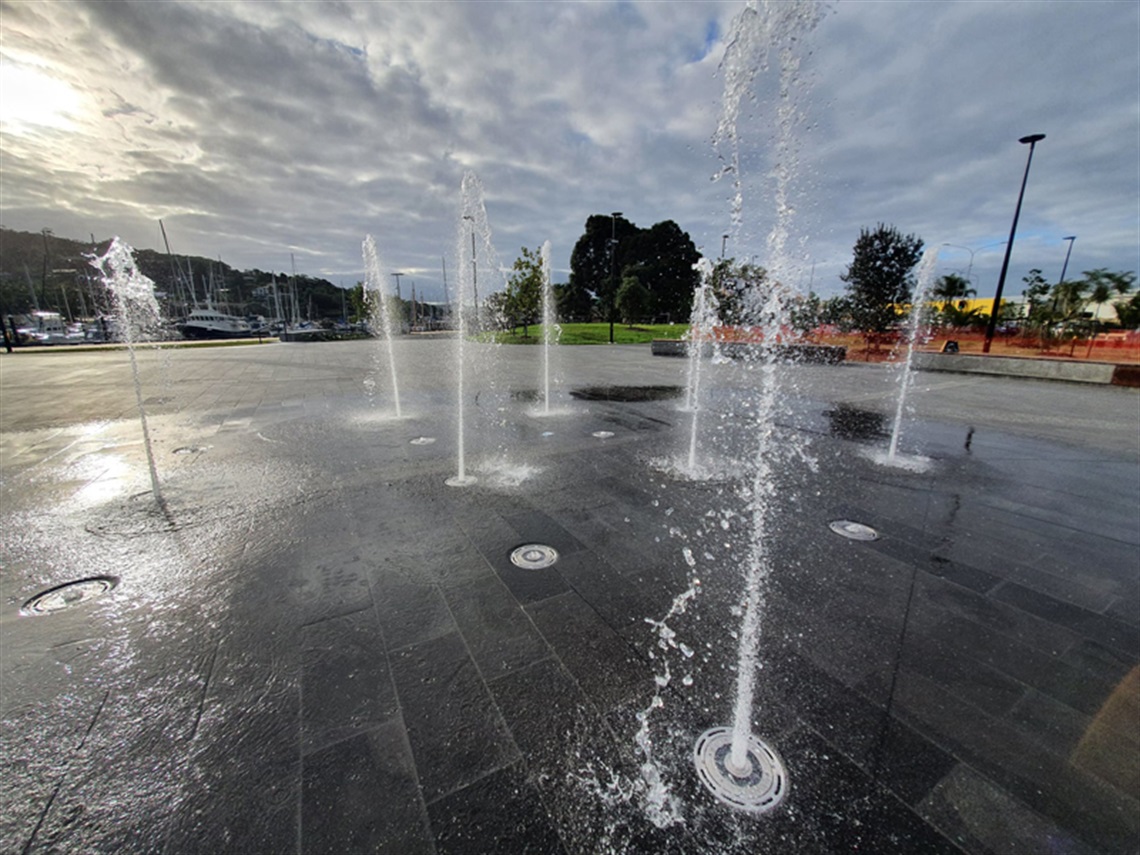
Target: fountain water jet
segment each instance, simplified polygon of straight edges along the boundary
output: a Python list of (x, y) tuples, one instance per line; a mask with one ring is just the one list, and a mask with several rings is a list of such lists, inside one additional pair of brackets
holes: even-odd
[[(765, 581), (771, 573), (769, 548), (771, 499), (775, 496), (772, 462), (777, 452), (773, 440), (775, 418), (780, 392), (776, 368), (779, 338), (788, 316), (783, 286), (775, 285), (764, 295), (752, 295), (751, 315), (762, 324), (764, 342), (760, 392), (753, 409), (757, 445), (752, 465), (750, 542), (746, 560), (743, 621), (739, 636), (736, 696), (732, 728), (713, 728), (697, 738), (693, 760), (702, 782), (719, 801), (741, 810), (760, 814), (779, 806), (789, 790), (786, 773), (778, 754), (750, 732), (759, 656)], [(723, 111), (713, 144), (727, 144), (730, 153), (722, 174), (733, 174), (732, 223), (737, 231), (742, 221), (743, 200), (737, 127), (740, 106), (758, 72), (768, 68), (770, 55), (777, 54), (780, 73), (773, 174), (776, 222), (768, 236), (769, 272), (774, 283), (791, 281), (792, 266), (787, 259), (787, 245), (794, 208), (790, 202), (790, 186), (798, 162), (794, 128), (799, 122), (798, 97), (802, 88), (798, 70), (805, 37), (821, 20), (825, 7), (815, 2), (753, 2), (735, 19), (722, 65), (725, 76)]]
[(549, 240), (543, 243), (541, 250), (542, 276), (543, 355), (543, 375), (544, 379), (543, 414), (550, 415), (551, 339), (553, 333), (556, 342), (561, 330), (556, 326), (555, 317), (554, 298), (551, 277), (551, 245)]
[(707, 259), (701, 258), (696, 265), (700, 275), (700, 284), (695, 291), (691, 314), (688, 348), (689, 365), (686, 401), (685, 408), (691, 412), (690, 438), (687, 462), (687, 473), (694, 478), (697, 473), (698, 430), (700, 406), (701, 357), (704, 343), (712, 338), (714, 327), (718, 319), (715, 302), (711, 290), (713, 267)]
[(929, 290), (933, 280), (939, 252), (938, 247), (931, 247), (925, 252), (919, 267), (916, 288), (907, 328), (907, 353), (899, 383), (899, 393), (894, 422), (886, 462), (890, 465), (895, 465), (908, 392), (913, 380), (913, 357), (921, 334), (922, 326), (926, 313), (926, 303)]
[(160, 310), (154, 294), (154, 282), (138, 271), (131, 247), (116, 236), (103, 256), (92, 258), (91, 264), (101, 272), (104, 283), (113, 295), (122, 335), (128, 352), (153, 496), (161, 512), (170, 520), (170, 512), (160, 487), (144, 401), (135, 348), (135, 342), (140, 330), (156, 326), (160, 316)]
[(390, 295), (386, 291), (386, 281), (373, 237), (368, 234), (361, 245), (366, 271), (365, 296), (373, 322), (378, 321), (386, 343), (396, 418), (402, 417), (397, 371), (394, 353), (392, 321), (389, 301)]
[(457, 232), (457, 266), (459, 273), (456, 302), (457, 332), (456, 349), (457, 406), (457, 474), (444, 482), (450, 486), (467, 486), (476, 482), (476, 477), (467, 474), (465, 436), (465, 378), (469, 357), (467, 335), (472, 320), (476, 330), (480, 328), (479, 317), (480, 310), (477, 286), (477, 275), (479, 246), (483, 247), (484, 269), (501, 271), (490, 238), (490, 228), (485, 207), (482, 183), (473, 172), (466, 172), (461, 187), (461, 209)]

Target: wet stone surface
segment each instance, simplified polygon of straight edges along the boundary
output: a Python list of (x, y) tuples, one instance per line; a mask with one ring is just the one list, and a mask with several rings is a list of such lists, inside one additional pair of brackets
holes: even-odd
[[(157, 456), (172, 523), (156, 523), (128, 380), (114, 397), (121, 366), (106, 354), (4, 357), (5, 391), (35, 386), (45, 367), (83, 366), (84, 383), (66, 387), (70, 423), (60, 411), (0, 413), (5, 464), (0, 572), (0, 851), (534, 853), (1135, 852), (1140, 834), (1140, 515), (1135, 390), (1089, 389), (985, 377), (916, 383), (903, 448), (933, 461), (923, 474), (878, 465), (860, 451), (886, 440), (895, 384), (876, 366), (787, 366), (790, 394), (773, 435), (805, 449), (782, 463), (773, 508), (752, 733), (779, 753), (791, 785), (781, 805), (760, 817), (728, 808), (701, 784), (692, 755), (699, 734), (731, 724), (751, 501), (746, 462), (754, 451), (746, 415), (712, 423), (700, 447), (731, 462), (705, 481), (682, 477), (669, 461), (688, 452), (689, 415), (672, 394), (621, 399), (614, 388), (677, 389), (686, 366), (639, 349), (565, 349), (567, 388), (611, 391), (581, 399), (559, 389), (560, 414), (535, 417), (532, 397), (503, 391), (535, 387), (531, 349), (505, 349), (501, 382), (472, 399), (467, 454), (478, 483), (453, 489), (457, 447), (444, 342), (402, 342), (406, 416), (390, 417), (382, 385), (366, 395), (360, 381), (374, 361), (367, 341), (176, 352), (144, 369), (144, 382), (175, 390), (169, 413), (151, 420), (152, 438), (163, 452)], [(78, 577), (118, 576), (119, 586), (79, 606), (33, 617), (19, 614), (31, 596)], [(722, 407), (756, 381), (744, 365), (708, 366), (709, 401)], [(530, 543), (555, 548), (558, 562), (538, 569), (512, 564), (511, 551)], [(876, 541), (846, 540), (827, 530), (835, 520), (856, 521), (879, 532)], [(1094, 416), (1102, 432), (1081, 434), (1064, 413)]]

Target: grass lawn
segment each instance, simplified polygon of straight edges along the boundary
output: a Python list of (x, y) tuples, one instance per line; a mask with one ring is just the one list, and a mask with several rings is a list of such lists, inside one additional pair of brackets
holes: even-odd
[[(615, 323), (614, 328), (615, 344), (640, 344), (649, 343), (654, 339), (680, 339), (689, 329), (688, 324), (670, 324), (638, 325), (631, 328), (623, 324)], [(595, 344), (609, 344), (609, 323), (561, 323), (561, 335), (557, 342), (562, 345)], [(543, 341), (543, 325), (529, 326), (527, 337), (523, 336), (521, 327), (511, 332), (502, 333), (484, 332), (478, 336), (478, 340), (506, 344), (537, 344)]]

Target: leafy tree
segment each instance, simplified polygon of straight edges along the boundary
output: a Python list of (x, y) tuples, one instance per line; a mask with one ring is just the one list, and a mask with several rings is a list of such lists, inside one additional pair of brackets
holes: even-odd
[(838, 295), (821, 302), (819, 309), (819, 317), (820, 323), (837, 327), (840, 331), (849, 332), (855, 328), (851, 310), (851, 302), (849, 297), (842, 295)]
[(1118, 301), (1114, 304), (1118, 318), (1123, 328), (1128, 329), (1140, 329), (1140, 291), (1125, 300)]
[(852, 316), (856, 327), (866, 333), (882, 333), (891, 329), (898, 321), (899, 309), (910, 300), (913, 278), (912, 270), (921, 257), (924, 242), (914, 234), (903, 236), (895, 227), (879, 224), (873, 231), (864, 228), (854, 246), (854, 257), (847, 270), (839, 277), (845, 282), (850, 299)]
[(571, 255), (570, 289), (575, 292), (574, 301), (579, 303), (584, 302), (584, 295), (596, 296), (603, 317), (611, 321), (616, 320), (616, 289), (618, 285), (614, 278), (615, 273), (619, 274), (631, 260), (629, 239), (640, 231), (635, 225), (621, 216), (614, 218), (609, 215), (595, 214), (587, 218), (585, 232), (577, 241)]
[(524, 329), (524, 336), (528, 335), (529, 324), (536, 322), (540, 313), (543, 276), (541, 254), (540, 250), (531, 250), (524, 246), (521, 250), (521, 255), (515, 260), (507, 284), (503, 306), (508, 324), (512, 329), (521, 324)]
[(1047, 299), (1051, 287), (1044, 278), (1040, 269), (1033, 267), (1023, 279), (1027, 287), (1022, 292), (1027, 304), (1027, 320), (1030, 326), (1041, 327), (1053, 321), (1053, 312), (1051, 302)]
[(1099, 315), (1099, 309), (1115, 294), (1121, 296), (1130, 291), (1136, 279), (1135, 273), (1112, 272), (1103, 267), (1082, 273), (1089, 286), (1090, 292), (1089, 301), (1097, 305), (1097, 311), (1093, 316)]
[(939, 312), (942, 322), (956, 329), (971, 327), (982, 327), (986, 324), (988, 316), (981, 307), (967, 308), (948, 301)]
[(713, 269), (711, 285), (720, 307), (720, 316), (723, 323), (731, 325), (759, 324), (763, 322), (762, 313), (763, 307), (767, 304), (775, 283), (769, 280), (766, 269), (748, 262), (737, 264), (735, 258), (719, 260)]
[(621, 315), (622, 321), (632, 328), (637, 321), (643, 318), (651, 300), (651, 295), (649, 291), (642, 283), (639, 277), (634, 275), (625, 275), (622, 284), (617, 293), (616, 299), (617, 307)]
[(941, 302), (947, 302), (963, 300), (975, 295), (976, 291), (965, 277), (951, 273), (939, 278), (931, 292), (932, 299)]
[(359, 323), (368, 319), (370, 315), (370, 310), (363, 282), (359, 280), (349, 294), (349, 304), (351, 312), (350, 321), (354, 323)]
[(591, 292), (585, 289), (575, 288), (568, 282), (556, 284), (553, 287), (558, 317), (564, 320), (581, 321), (589, 321), (593, 314), (595, 299)]
[(699, 275), (694, 266), (701, 256), (691, 238), (673, 220), (665, 220), (633, 235), (624, 254), (623, 283), (625, 271), (635, 270), (639, 281), (647, 289), (649, 301), (643, 313), (651, 313), (671, 321), (684, 321), (689, 319), (694, 292), (699, 282)]
[(1087, 300), (1086, 293), (1089, 289), (1089, 283), (1083, 279), (1071, 279), (1058, 283), (1053, 288), (1052, 312), (1054, 321), (1069, 322), (1081, 319)]
[(687, 320), (691, 309), (692, 296), (700, 278), (693, 267), (700, 256), (689, 235), (670, 219), (643, 230), (624, 218), (597, 213), (587, 219), (585, 232), (578, 240), (572, 253), (570, 281), (560, 301), (560, 306), (570, 310), (564, 316), (582, 316), (591, 305), (596, 305), (604, 318), (611, 319), (611, 308), (616, 309), (616, 291), (627, 274), (635, 275), (651, 295), (645, 310), (680, 322)]

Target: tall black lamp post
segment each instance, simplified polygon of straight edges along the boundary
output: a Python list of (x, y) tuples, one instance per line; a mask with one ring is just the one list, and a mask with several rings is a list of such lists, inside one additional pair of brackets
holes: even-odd
[(613, 212), (611, 215), (612, 224), (610, 244), (611, 264), (611, 291), (609, 303), (609, 342), (614, 344), (614, 321), (617, 285), (616, 282), (616, 249), (617, 245), (616, 232), (616, 219), (622, 215), (622, 212)]
[(1045, 134), (1033, 134), (1020, 138), (1019, 142), (1030, 146), (1029, 152), (1009, 237), (990, 315), (986, 330), (983, 348), (983, 353), (989, 353), (996, 327), (1002, 294), (1012, 251), (1018, 221), (1035, 145), (1045, 138)]

